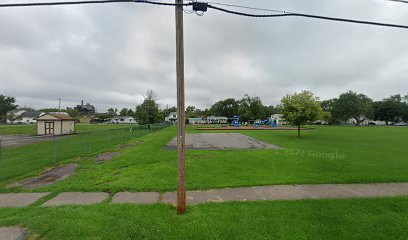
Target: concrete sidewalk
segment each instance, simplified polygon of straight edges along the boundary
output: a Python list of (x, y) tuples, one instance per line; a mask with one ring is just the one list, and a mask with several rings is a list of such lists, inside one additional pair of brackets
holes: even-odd
[[(408, 183), (380, 183), (376, 184), (327, 184), (305, 185), (284, 185), (262, 186), (219, 189), (200, 191), (187, 191), (187, 203), (191, 205), (202, 203), (211, 202), (248, 201), (287, 200), (312, 199), (328, 199), (351, 198), (372, 198), (402, 196), (408, 195)], [(162, 194), (156, 192), (121, 192), (116, 194), (112, 198), (111, 203), (116, 204), (153, 204), (157, 203), (176, 204), (176, 192), (170, 192)], [(44, 206), (83, 205), (94, 204), (109, 200), (109, 194), (102, 192), (87, 193), (75, 192), (64, 192), (42, 204)], [(24, 207), (32, 204), (48, 194), (49, 193), (14, 193), (12, 194), (0, 194), (0, 207)]]
[(27, 235), (27, 231), (23, 228), (19, 227), (0, 227), (0, 240), (21, 240), (25, 239)]
[[(384, 184), (330, 184), (308, 185), (285, 185), (263, 186), (220, 189), (201, 191), (187, 191), (187, 203), (191, 205), (208, 202), (250, 201), (281, 200), (317, 199), (361, 198), (382, 197), (402, 196), (408, 195), (408, 183), (389, 183)], [(176, 203), (176, 193), (174, 192), (163, 194), (162, 201), (163, 203), (174, 204)]]

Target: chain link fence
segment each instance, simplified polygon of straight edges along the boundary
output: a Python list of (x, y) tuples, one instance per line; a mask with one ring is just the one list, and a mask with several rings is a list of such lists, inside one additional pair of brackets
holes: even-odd
[(0, 139), (0, 183), (11, 179), (18, 178), (25, 175), (65, 161), (77, 158), (89, 156), (102, 152), (112, 150), (129, 141), (157, 131), (169, 126), (164, 123), (159, 125), (144, 125), (131, 127), (82, 132), (76, 134), (63, 136), (45, 136), (9, 135), (11, 136), (3, 135)]

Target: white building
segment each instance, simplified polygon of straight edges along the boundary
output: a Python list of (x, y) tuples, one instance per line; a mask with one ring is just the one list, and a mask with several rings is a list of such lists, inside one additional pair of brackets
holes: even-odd
[(44, 112), (33, 111), (21, 110), (14, 110), (7, 113), (7, 124), (35, 124), (37, 118), (45, 114)]
[(63, 135), (70, 134), (74, 133), (75, 129), (75, 119), (68, 115), (64, 114), (53, 114), (49, 113), (37, 118), (37, 134), (40, 135)]
[(207, 123), (206, 119), (202, 118), (189, 118), (189, 124), (197, 125), (198, 124), (205, 124)]
[[(377, 121), (368, 119), (364, 119), (360, 124), (361, 126), (372, 125), (377, 125), (381, 126), (386, 125), (386, 122), (384, 121)], [(356, 125), (356, 119), (354, 118), (350, 118), (350, 119), (346, 121), (346, 124), (352, 125)]]
[(228, 118), (227, 117), (219, 116), (209, 116), (207, 119), (207, 123), (210, 124), (226, 124), (228, 122)]
[(119, 117), (115, 117), (111, 119), (111, 123), (114, 124), (128, 124), (137, 123), (135, 119), (133, 117), (129, 116), (117, 116)]
[(283, 118), (283, 114), (275, 114), (271, 115), (271, 120), (276, 123), (277, 126), (287, 125), (288, 124), (286, 120)]
[(165, 116), (165, 121), (168, 122), (174, 123), (177, 122), (177, 112), (171, 112), (166, 118)]

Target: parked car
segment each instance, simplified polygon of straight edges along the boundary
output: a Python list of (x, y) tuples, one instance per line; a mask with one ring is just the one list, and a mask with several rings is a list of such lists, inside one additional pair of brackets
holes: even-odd
[(393, 125), (395, 126), (408, 126), (408, 123), (400, 122), (402, 123), (397, 123)]

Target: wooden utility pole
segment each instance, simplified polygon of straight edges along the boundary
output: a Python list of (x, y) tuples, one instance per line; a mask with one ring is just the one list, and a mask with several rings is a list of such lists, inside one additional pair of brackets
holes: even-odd
[(183, 214), (186, 209), (186, 189), (185, 158), (185, 106), (184, 83), (184, 51), (183, 28), (183, 0), (175, 0), (176, 5), (175, 9), (176, 25), (176, 57), (177, 79), (177, 140), (178, 162), (178, 177), (177, 200), (177, 214)]

